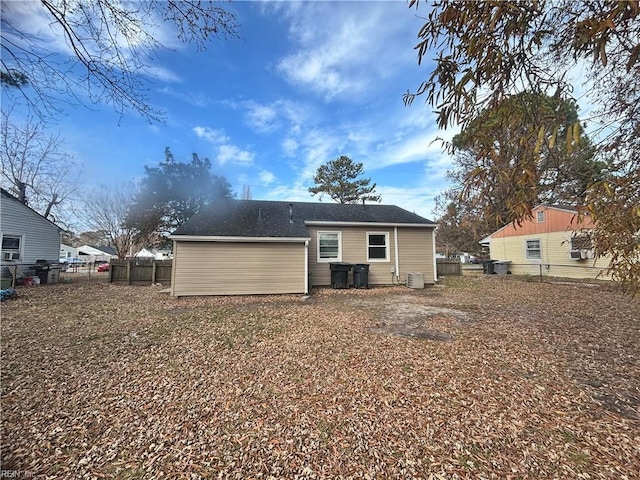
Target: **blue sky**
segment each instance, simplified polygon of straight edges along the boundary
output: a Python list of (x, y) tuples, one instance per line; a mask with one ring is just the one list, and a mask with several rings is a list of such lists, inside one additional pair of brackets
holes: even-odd
[(403, 105), (402, 93), (414, 89), (429, 75), (428, 65), (418, 66), (414, 47), (426, 13), (425, 5), (417, 11), (397, 1), (236, 2), (222, 5), (237, 15), (240, 39), (214, 40), (205, 52), (197, 52), (190, 46), (173, 43), (171, 51), (162, 51), (152, 65), (157, 75), (152, 81), (149, 92), (152, 105), (166, 111), (166, 124), (152, 124), (130, 111), (122, 118), (109, 106), (67, 108), (53, 129), (66, 139), (66, 148), (80, 166), (83, 188), (88, 189), (143, 177), (145, 165), (154, 165), (163, 160), (165, 147), (169, 147), (178, 161), (189, 162), (193, 151), (211, 160), (214, 173), (225, 176), (240, 197), (245, 184), (250, 186), (253, 199), (276, 200), (318, 201), (308, 193), (314, 171), (322, 164), (343, 154), (364, 165), (365, 175), (375, 182), (383, 204), (395, 204), (431, 219), (435, 195), (447, 187), (446, 172), (452, 161), (433, 140), (439, 137), (450, 139), (454, 132), (437, 130), (433, 113), (420, 97), (410, 108)]

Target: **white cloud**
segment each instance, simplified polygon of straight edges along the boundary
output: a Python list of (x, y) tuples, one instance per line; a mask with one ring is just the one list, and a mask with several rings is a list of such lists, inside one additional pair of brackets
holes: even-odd
[(167, 83), (178, 83), (182, 82), (181, 77), (167, 68), (159, 66), (146, 66), (146, 72), (157, 80)]
[(381, 195), (383, 204), (393, 204), (426, 218), (433, 220), (433, 211), (435, 204), (434, 198), (440, 192), (440, 188), (435, 188), (427, 184), (424, 184), (410, 188), (406, 188), (377, 185), (376, 191)]
[(252, 128), (260, 133), (270, 133), (283, 127), (294, 131), (299, 130), (302, 124), (307, 124), (313, 116), (312, 108), (293, 101), (280, 99), (269, 103), (262, 103), (254, 101), (234, 102), (224, 102), (236, 109), (244, 109), (246, 121)]
[(212, 102), (210, 98), (205, 94), (192, 91), (177, 90), (166, 86), (158, 90), (158, 92), (175, 97), (191, 105), (202, 108), (209, 106)]
[(204, 139), (213, 144), (225, 144), (230, 140), (223, 130), (218, 129), (218, 130), (207, 127), (197, 126), (192, 129), (197, 136)]
[(236, 146), (229, 144), (225, 144), (218, 147), (217, 159), (220, 164), (223, 165), (228, 162), (245, 165), (251, 165), (254, 160), (255, 154), (246, 150), (243, 150)]
[(298, 84), (309, 87), (321, 94), (328, 100), (347, 91), (352, 91), (365, 88), (362, 83), (351, 79), (347, 76), (341, 73), (336, 64), (336, 60), (332, 54), (325, 52), (316, 51), (311, 53), (311, 59), (308, 53), (300, 53), (288, 56), (279, 62), (278, 68), (290, 83)]
[(366, 98), (369, 93), (378, 87), (380, 80), (395, 74), (401, 65), (416, 64), (413, 48), (416, 32), (423, 21), (416, 18), (403, 2), (380, 2), (372, 9), (359, 2), (304, 2), (304, 9), (297, 4), (288, 10), (281, 8), (277, 12), (284, 12), (290, 23), (289, 33), (294, 49), (276, 62), (276, 70), (290, 83), (318, 94), (328, 101), (336, 97), (349, 98)]
[(289, 157), (293, 157), (296, 153), (298, 149), (298, 143), (295, 139), (291, 138), (285, 138), (281, 143), (281, 147), (285, 156)]
[(213, 129), (209, 127), (197, 126), (191, 129), (198, 137), (204, 139), (216, 148), (216, 153), (215, 157), (221, 165), (229, 163), (239, 164), (245, 166), (254, 164), (255, 153), (243, 149), (231, 143), (231, 140), (222, 129)]
[(260, 132), (268, 132), (278, 128), (278, 114), (277, 109), (273, 106), (260, 104), (253, 102), (249, 102), (247, 105), (247, 111), (246, 115), (249, 125)]
[(261, 182), (261, 184), (265, 185), (269, 185), (275, 181), (276, 179), (275, 175), (271, 172), (266, 170), (260, 170), (259, 174), (259, 178)]

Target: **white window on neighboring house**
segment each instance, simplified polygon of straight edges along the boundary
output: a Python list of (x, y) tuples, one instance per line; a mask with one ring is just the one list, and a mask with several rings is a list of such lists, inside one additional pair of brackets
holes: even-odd
[(2, 235), (2, 260), (20, 260), (21, 256), (22, 240), (22, 236), (16, 235)]
[(367, 232), (367, 261), (371, 262), (382, 261), (389, 261), (389, 235), (386, 231), (381, 233), (375, 232)]
[(319, 231), (317, 235), (318, 244), (317, 258), (318, 262), (337, 262), (341, 261), (341, 232), (335, 232)]
[(546, 213), (543, 211), (538, 211), (537, 214), (537, 223), (542, 223), (545, 221), (545, 217), (544, 213)]
[(526, 240), (526, 258), (529, 259), (535, 259), (533, 260), (541, 259), (541, 244), (540, 240)]

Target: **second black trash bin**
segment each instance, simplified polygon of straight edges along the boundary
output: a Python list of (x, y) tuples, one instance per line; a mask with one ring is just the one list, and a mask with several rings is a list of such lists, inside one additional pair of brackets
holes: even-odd
[(486, 274), (493, 274), (495, 273), (494, 268), (494, 263), (498, 262), (496, 260), (486, 260), (482, 262), (483, 268), (483, 273)]
[(369, 268), (369, 264), (355, 264), (354, 267), (353, 279), (355, 288), (369, 288), (368, 276)]
[(329, 264), (331, 272), (331, 284), (332, 288), (336, 289), (341, 288), (349, 288), (348, 278), (348, 274), (351, 269), (353, 265), (348, 263), (340, 262), (334, 262)]

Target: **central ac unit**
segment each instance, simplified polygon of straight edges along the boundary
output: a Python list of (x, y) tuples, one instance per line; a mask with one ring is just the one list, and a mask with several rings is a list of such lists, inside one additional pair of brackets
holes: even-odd
[(582, 256), (582, 252), (579, 250), (571, 250), (570, 253), (570, 258), (579, 260), (583, 258)]
[(417, 289), (424, 289), (424, 273), (407, 273), (407, 277), (406, 282), (407, 287)]

